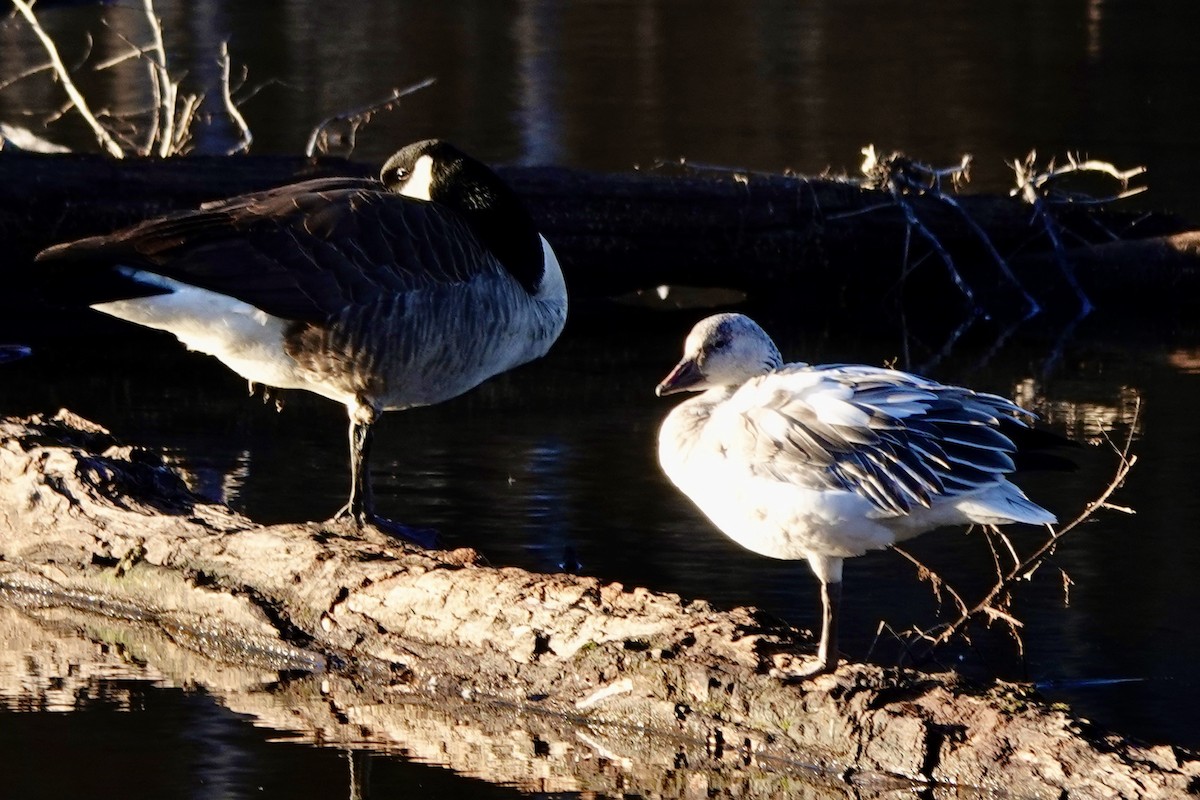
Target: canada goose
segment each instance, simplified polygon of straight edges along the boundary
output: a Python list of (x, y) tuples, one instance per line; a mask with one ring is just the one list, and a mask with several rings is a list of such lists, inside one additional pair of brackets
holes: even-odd
[(688, 390), (704, 392), (674, 407), (661, 426), (658, 447), (660, 463), (667, 476), (731, 539), (756, 553), (779, 559), (806, 559), (822, 585), (823, 622), (816, 666), (806, 674), (820, 674), (837, 668), (837, 636), (843, 560), (902, 541), (937, 527), (962, 524), (1055, 523), (1055, 516), (1031, 501), (1004, 476), (1013, 470), (1016, 447), (1005, 430), (1026, 427), (1033, 415), (1003, 397), (941, 384), (909, 373), (871, 366), (786, 364), (769, 336), (754, 321), (740, 314), (719, 314), (700, 321), (686, 338), (683, 358), (656, 388), (658, 396)]
[(568, 306), (560, 264), (517, 196), (489, 168), (444, 141), (426, 140), (406, 146), (385, 162), (378, 181), (346, 178), (317, 179), (207, 204), (197, 210), (171, 214), (110, 234), (53, 246), (40, 253), (37, 260), (52, 263), (58, 278), (54, 291), (116, 317), (172, 333), (190, 349), (213, 355), (250, 382), (277, 388), (304, 389), (345, 404), (348, 410), (351, 484), (348, 502), (335, 516), (401, 533), (406, 529), (376, 515), (368, 471), (373, 424), (381, 412), (437, 403), (457, 396), (490, 377), (544, 355), (563, 329)]

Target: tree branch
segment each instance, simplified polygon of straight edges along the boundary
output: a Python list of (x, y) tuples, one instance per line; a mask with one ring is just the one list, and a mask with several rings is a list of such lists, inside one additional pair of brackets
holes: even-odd
[(87, 102), (74, 84), (58, 52), (56, 45), (37, 20), (30, 3), (25, 0), (12, 0), (13, 4), (22, 15), (41, 42), (51, 61), (55, 73), (68, 95), (73, 105), (91, 128), (103, 150), (114, 158), (120, 159), (124, 157), (124, 152), (117, 142), (113, 139), (89, 109)]
[(1015, 560), (1014, 566), (999, 575), (999, 579), (981, 600), (947, 625), (940, 627), (940, 631), (933, 639), (933, 645), (943, 644), (961, 632), (975, 619), (981, 616), (1003, 619), (1012, 626), (1014, 619), (1002, 608), (1007, 606), (1006, 598), (1017, 581), (1028, 579), (1054, 551), (1060, 541), (1102, 509), (1118, 510), (1124, 513), (1133, 513), (1132, 509), (1110, 504), (1108, 500), (1116, 490), (1122, 486), (1127, 476), (1137, 462), (1137, 456), (1130, 453), (1140, 411), (1140, 398), (1135, 403), (1129, 434), (1123, 448), (1113, 447), (1119, 459), (1114, 477), (1097, 498), (1086, 505), (1079, 515), (1069, 523), (1055, 531), (1052, 526), (1046, 526), (1051, 535), (1031, 554), (1023, 558), (1018, 557), (1010, 542), (1006, 542)]
[(337, 114), (325, 119), (313, 129), (306, 144), (305, 152), (306, 156), (312, 157), (319, 147), (325, 153), (328, 134), (326, 129), (338, 122), (348, 123), (350, 127), (349, 139), (352, 151), (355, 134), (359, 127), (369, 121), (375, 113), (396, 107), (400, 99), (436, 83), (436, 78), (430, 77), (402, 89), (393, 89), (391, 94), (384, 99), (359, 108)]
[(219, 61), (222, 72), (221, 84), (222, 98), (227, 113), (239, 131), (239, 140), (232, 148), (227, 151), (228, 155), (248, 151), (253, 139), (249, 126), (232, 99), (230, 84), (230, 60), (227, 42), (221, 42)]

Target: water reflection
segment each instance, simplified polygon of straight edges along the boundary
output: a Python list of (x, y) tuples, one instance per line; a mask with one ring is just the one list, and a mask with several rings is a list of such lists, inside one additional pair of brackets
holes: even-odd
[[(881, 791), (834, 782), (785, 764), (742, 759), (735, 751), (717, 755), (694, 745), (609, 726), (575, 727), (562, 718), (488, 704), (445, 699), (433, 704), (385, 690), (368, 689), (335, 674), (300, 680), (207, 659), (155, 631), (84, 614), (67, 619), (54, 612), (0, 607), (0, 743), (8, 757), (26, 748), (7, 746), (32, 734), (37, 718), (27, 712), (93, 712), (73, 718), (81, 737), (92, 736), (100, 753), (110, 741), (129, 753), (152, 752), (152, 767), (118, 775), (130, 784), (123, 796), (229, 797), (268, 791), (293, 797), (382, 796), (399, 784), (442, 784), (451, 797), (507, 796), (505, 785), (525, 792), (620, 797), (627, 793), (679, 797), (691, 792), (748, 798), (776, 797), (781, 786), (791, 786), (790, 796), (830, 799), (879, 797)], [(13, 763), (6, 766), (5, 787), (19, 796), (43, 795), (51, 782), (43, 775)], [(456, 774), (495, 784), (490, 789), (477, 782), (443, 775), (425, 765), (449, 766)], [(321, 757), (296, 745), (308, 744), (328, 751)], [(172, 734), (152, 744), (145, 740), (164, 729)], [(164, 692), (162, 687), (188, 687), (190, 693)], [(80, 783), (96, 776), (70, 771)], [(291, 748), (270, 747), (271, 742), (289, 743)], [(305, 781), (291, 771), (310, 773)], [(118, 724), (111, 715), (126, 712)]]
[(1143, 396), (1136, 387), (1118, 386), (1114, 388), (1112, 397), (1102, 400), (1050, 399), (1037, 390), (1037, 383), (1031, 377), (1018, 382), (1014, 387), (1012, 395), (1019, 403), (1028, 403), (1028, 407), (1037, 409), (1045, 424), (1061, 430), (1074, 441), (1097, 445), (1105, 443), (1117, 444), (1132, 435), (1136, 441), (1142, 433), (1138, 415)]
[(520, 164), (559, 164), (564, 162), (565, 144), (562, 140), (563, 125), (558, 115), (561, 108), (559, 74), (555, 67), (559, 60), (560, 38), (555, 34), (561, 27), (561, 4), (550, 0), (522, 0), (513, 28), (513, 34), (516, 41), (519, 87), (519, 107), (517, 113), (517, 126), (521, 133)]

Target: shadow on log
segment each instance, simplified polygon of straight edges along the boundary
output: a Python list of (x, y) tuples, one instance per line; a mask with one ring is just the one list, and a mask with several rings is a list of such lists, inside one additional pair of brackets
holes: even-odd
[[(60, 674), (64, 663), (104, 663), (91, 643), (120, 635), (150, 677), (203, 685), (229, 707), (316, 740), (408, 749), (471, 774), (523, 785), (540, 777), (563, 789), (675, 794), (724, 787), (738, 797), (777, 796), (781, 776), (802, 773), (837, 782), (851, 796), (868, 797), (899, 780), (972, 786), (1032, 797), (1167, 798), (1192, 792), (1200, 781), (1197, 756), (1170, 746), (1147, 747), (1108, 735), (1013, 684), (967, 685), (952, 674), (934, 675), (851, 663), (815, 681), (787, 686), (769, 674), (775, 657), (809, 647), (806, 635), (771, 623), (753, 609), (718, 610), (705, 603), (587, 578), (484, 566), (474, 551), (416, 552), (376, 534), (317, 523), (264, 527), (194, 496), (154, 453), (122, 446), (101, 428), (64, 411), (55, 417), (0, 421), (0, 601), (22, 613), (0, 615), (5, 644), (0, 686), (15, 682), (30, 668), (19, 652), (36, 649), (46, 674)], [(277, 687), (267, 694), (260, 676), (265, 670)]]
[[(574, 298), (609, 297), (665, 285), (730, 288), (804, 308), (876, 308), (904, 299), (907, 310), (937, 315), (964, 306), (964, 299), (935, 256), (902, 277), (907, 247), (913, 264), (921, 260), (921, 241), (913, 235), (906, 215), (887, 192), (860, 188), (848, 182), (777, 175), (745, 175), (677, 169), (623, 174), (602, 174), (550, 167), (504, 167), (497, 170), (526, 200), (542, 231), (556, 248)], [(244, 192), (327, 175), (373, 176), (378, 166), (340, 160), (256, 157), (115, 161), (87, 155), (48, 155), (0, 152), (0, 238), (5, 239), (7, 257), (0, 273), (17, 291), (34, 254), (50, 244), (112, 230), (151, 216)], [(1108, 298), (1131, 311), (1130, 298), (1145, 299), (1147, 309), (1184, 303), (1199, 290), (1196, 247), (1178, 246), (1172, 236), (1188, 231), (1189, 224), (1171, 215), (1083, 205), (1056, 212), (1064, 240), (1077, 246), (1068, 252), (1084, 288), (1098, 303)], [(1005, 195), (956, 195), (961, 212), (922, 194), (907, 196), (923, 225), (937, 238), (989, 311), (1025, 308), (1019, 293), (999, 272), (991, 251), (980, 242), (978, 230), (983, 231), (1044, 308), (1076, 312), (1078, 300), (1067, 291), (1060, 268), (1042, 257), (1050, 246), (1032, 221), (1029, 206)], [(1092, 256), (1096, 246), (1120, 248), (1121, 258)], [(964, 223), (963, 212), (979, 227)]]

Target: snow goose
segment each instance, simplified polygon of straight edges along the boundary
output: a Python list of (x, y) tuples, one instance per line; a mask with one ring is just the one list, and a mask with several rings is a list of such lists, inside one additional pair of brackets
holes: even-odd
[(558, 261), (517, 196), (491, 170), (444, 141), (426, 140), (402, 148), (383, 165), (379, 181), (341, 178), (317, 179), (211, 203), (197, 210), (175, 213), (110, 234), (57, 245), (38, 254), (57, 278), (54, 292), (119, 318), (172, 333), (190, 349), (213, 355), (253, 384), (286, 389), (304, 389), (347, 405), (351, 482), (349, 500), (336, 516), (403, 534), (406, 529), (375, 514), (368, 469), (373, 424), (381, 412), (437, 403), (457, 396), (490, 377), (544, 355), (562, 331), (567, 313), (566, 289)]
[(822, 586), (823, 623), (816, 665), (806, 675), (836, 670), (838, 617), (844, 559), (889, 546), (939, 526), (965, 524), (1054, 523), (1054, 515), (1032, 502), (1004, 476), (1013, 470), (1016, 447), (1005, 431), (1026, 426), (1033, 415), (1003, 397), (946, 385), (904, 372), (872, 366), (784, 364), (778, 349), (761, 327), (744, 315), (728, 313), (709, 317), (696, 324), (685, 341), (684, 357), (655, 390), (659, 396), (686, 390), (703, 392), (672, 409), (659, 430), (659, 461), (666, 475), (729, 537), (752, 552), (779, 559), (806, 559)]

